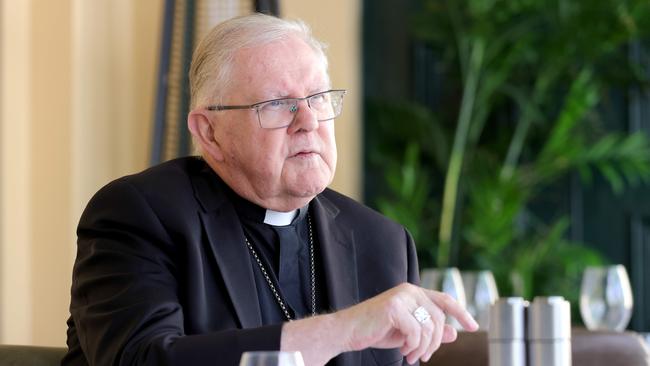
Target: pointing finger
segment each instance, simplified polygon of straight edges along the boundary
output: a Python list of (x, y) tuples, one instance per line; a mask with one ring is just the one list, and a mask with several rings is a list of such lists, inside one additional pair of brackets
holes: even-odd
[(440, 308), (444, 312), (448, 315), (452, 316), (458, 320), (465, 330), (470, 331), (474, 331), (478, 330), (479, 326), (473, 318), (454, 298), (447, 294), (429, 290), (425, 290), (426, 293), (430, 300)]

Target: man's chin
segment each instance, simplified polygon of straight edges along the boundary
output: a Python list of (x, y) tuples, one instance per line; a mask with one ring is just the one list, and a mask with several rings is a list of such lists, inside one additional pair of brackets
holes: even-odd
[(271, 200), (269, 200), (267, 205), (262, 204), (263, 207), (269, 208), (278, 211), (282, 211), (284, 212), (293, 210), (305, 206), (317, 195), (323, 191), (326, 187), (322, 187), (289, 187), (281, 194), (276, 196)]
[(302, 187), (292, 190), (293, 195), (297, 197), (308, 198), (312, 198), (324, 191), (327, 186), (328, 185), (316, 185), (318, 186)]
[(282, 177), (286, 191), (301, 197), (315, 196), (320, 193), (331, 183), (333, 176), (332, 172), (327, 165), (322, 162), (319, 165), (304, 169), (286, 169)]
[(329, 184), (331, 180), (323, 179), (319, 179), (313, 181), (303, 180), (291, 185), (288, 190), (294, 196), (304, 198), (312, 198), (320, 193), (325, 190)]

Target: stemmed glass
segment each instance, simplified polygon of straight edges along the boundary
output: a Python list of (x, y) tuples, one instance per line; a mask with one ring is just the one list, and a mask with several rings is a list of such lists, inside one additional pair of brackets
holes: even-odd
[(243, 353), (240, 361), (239, 366), (304, 366), (304, 362), (300, 352), (272, 351), (251, 351)]
[[(438, 269), (424, 269), (421, 273), (421, 286), (424, 288), (443, 292), (448, 294), (454, 298), (462, 307), (466, 306), (466, 298), (460, 271), (454, 267), (448, 267), (450, 268)], [(462, 327), (454, 317), (447, 317), (447, 323), (458, 329), (462, 329)]]
[(583, 275), (581, 288), (580, 303), (580, 312), (585, 326), (590, 330), (609, 330), (624, 331), (631, 317), (633, 305), (633, 297), (629, 279), (624, 266), (619, 265), (599, 267), (587, 267)]
[(489, 319), (490, 307), (499, 297), (495, 280), (491, 271), (487, 270), (479, 271), (462, 271), (461, 275), (465, 292), (467, 304), (467, 310), (475, 319), (479, 325), (479, 329), (487, 330), (489, 326)]

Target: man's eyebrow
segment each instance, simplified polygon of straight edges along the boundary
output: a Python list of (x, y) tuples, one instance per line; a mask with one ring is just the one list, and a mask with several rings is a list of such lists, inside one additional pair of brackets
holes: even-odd
[(329, 90), (329, 87), (327, 86), (323, 87), (321, 87), (314, 89), (310, 90), (309, 95), (313, 95), (314, 94), (323, 92)]
[(259, 100), (261, 101), (266, 100), (270, 100), (290, 97), (289, 94), (278, 91), (266, 91), (259, 94), (260, 96)]
[(309, 89), (306, 95), (298, 96), (291, 95), (291, 93), (289, 93), (278, 91), (265, 91), (259, 94), (260, 96), (259, 101), (270, 100), (285, 98), (297, 98), (304, 97), (326, 91), (332, 88), (330, 83), (324, 83), (326, 84), (319, 85), (319, 87)]

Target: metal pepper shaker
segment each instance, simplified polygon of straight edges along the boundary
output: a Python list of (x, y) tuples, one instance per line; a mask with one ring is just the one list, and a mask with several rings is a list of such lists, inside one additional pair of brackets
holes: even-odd
[(526, 361), (525, 330), (524, 332), (525, 320), (525, 310), (528, 305), (527, 301), (520, 297), (499, 298), (490, 309), (490, 323), (488, 331), (489, 353), (489, 366), (526, 366)]
[(571, 366), (572, 362), (571, 353), (571, 326), (570, 303), (560, 296), (552, 296), (550, 297), (536, 297), (529, 307), (527, 317), (527, 337), (529, 344), (529, 366)]

